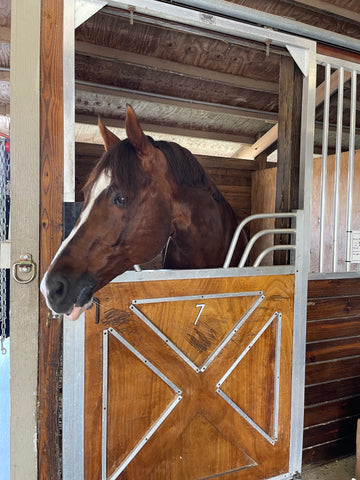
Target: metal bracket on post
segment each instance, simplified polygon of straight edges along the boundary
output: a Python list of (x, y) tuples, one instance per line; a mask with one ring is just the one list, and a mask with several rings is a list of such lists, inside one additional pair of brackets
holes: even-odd
[[(31, 254), (20, 254), (20, 261), (13, 264), (12, 270), (12, 274), (13, 278), (17, 283), (24, 284), (30, 283), (34, 279), (36, 275), (36, 264), (33, 262)], [(22, 274), (30, 274), (24, 279), (19, 276), (19, 271)]]

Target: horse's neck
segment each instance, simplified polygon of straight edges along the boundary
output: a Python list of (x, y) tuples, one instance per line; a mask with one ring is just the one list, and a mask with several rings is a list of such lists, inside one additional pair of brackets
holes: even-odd
[(200, 191), (190, 200), (189, 194), (187, 201), (179, 203), (175, 212), (172, 227), (172, 233), (164, 257), (164, 268), (209, 268), (222, 266), (234, 231), (237, 224), (235, 216), (229, 204), (225, 201), (216, 201), (212, 196)]

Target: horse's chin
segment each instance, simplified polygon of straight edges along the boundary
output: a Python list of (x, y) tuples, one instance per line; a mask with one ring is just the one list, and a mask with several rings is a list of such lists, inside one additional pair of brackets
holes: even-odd
[(77, 320), (80, 316), (82, 313), (91, 308), (93, 303), (93, 299), (91, 299), (91, 301), (86, 304), (82, 306), (75, 306), (65, 315), (68, 320), (73, 321)]

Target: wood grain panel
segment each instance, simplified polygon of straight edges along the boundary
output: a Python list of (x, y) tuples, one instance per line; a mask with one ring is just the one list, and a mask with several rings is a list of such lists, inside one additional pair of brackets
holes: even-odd
[(356, 336), (360, 335), (360, 323), (358, 317), (349, 317), (347, 318), (341, 318), (311, 321), (307, 321), (307, 341), (311, 342), (312, 341), (332, 339), (349, 336)]
[[(182, 390), (182, 399), (176, 407), (117, 479), (149, 479), (170, 478), (174, 480), (188, 478), (204, 478), (210, 475), (215, 478), (253, 480), (284, 473), (288, 467), (291, 383), (293, 276), (251, 278), (197, 279), (109, 284), (99, 292), (100, 306), (100, 324), (95, 324), (95, 311), (88, 311), (86, 322), (85, 413), (85, 479), (99, 479), (101, 468), (102, 337), (104, 329), (111, 327)], [(282, 312), (281, 357), (287, 360), (280, 362), (280, 420), (277, 440), (273, 446), (241, 416), (232, 409), (216, 391), (216, 384), (276, 310)], [(112, 341), (109, 348), (108, 378), (109, 383), (107, 404), (109, 429), (107, 461), (111, 473), (159, 412), (169, 401), (169, 388), (147, 373), (147, 368), (119, 344)], [(248, 353), (222, 385), (221, 389), (247, 413), (270, 435), (274, 434), (274, 424), (270, 406), (274, 406), (274, 387), (275, 323), (270, 323)], [(128, 307), (132, 300), (138, 300), (134, 305), (190, 359), (198, 365), (205, 361), (256, 297), (251, 292), (263, 290), (266, 298), (239, 329), (204, 372), (197, 373)], [(206, 304), (203, 315), (194, 327), (194, 319), (199, 310), (194, 305), (198, 300), (170, 301), (166, 298), (188, 295), (207, 295), (239, 291), (250, 293), (245, 297), (224, 297), (201, 300)], [(142, 303), (140, 299), (150, 299), (154, 297), (165, 299), (154, 303)]]
[(356, 396), (351, 398), (341, 399), (330, 402), (326, 402), (326, 409), (324, 404), (319, 404), (305, 408), (305, 419), (304, 426), (306, 427), (313, 426), (350, 416), (355, 416), (360, 414), (360, 396)]
[(360, 356), (348, 358), (312, 364), (307, 364), (306, 369), (306, 384), (309, 385), (330, 381), (343, 378), (347, 378), (356, 376), (359, 374)]
[(310, 280), (308, 286), (308, 298), (310, 299), (314, 297), (328, 297), (335, 296), (352, 295), (356, 295), (360, 294), (360, 280), (359, 276), (354, 278), (327, 279), (321, 280)]
[(307, 345), (306, 360), (309, 363), (338, 359), (339, 358), (353, 356), (360, 356), (360, 336), (355, 337), (351, 337), (313, 343)]
[(360, 372), (359, 368), (360, 354), (360, 337), (359, 306), (360, 278), (353, 278), (314, 280), (309, 281), (308, 294), (308, 305), (305, 402), (304, 422), (305, 426), (304, 437), (303, 463), (326, 462), (343, 455), (349, 455), (354, 451), (355, 419), (360, 413)]
[[(42, 0), (41, 20), (40, 105), (41, 126), (40, 135), (41, 179), (40, 208), (41, 213), (40, 236), (40, 277), (42, 277), (61, 242), (62, 236), (63, 167), (63, 101), (62, 82), (63, 2), (56, 0)], [(60, 320), (53, 320), (48, 327), (47, 320), (48, 311), (43, 300), (41, 301), (39, 335), (38, 412), (38, 452), (39, 478), (44, 480), (61, 478), (61, 430), (59, 414), (61, 407), (61, 382), (62, 328)]]
[(309, 300), (307, 311), (309, 320), (314, 320), (343, 317), (352, 317), (360, 315), (360, 295), (355, 296), (333, 297), (314, 298)]
[(303, 444), (305, 449), (314, 445), (315, 444), (320, 444), (337, 440), (344, 437), (349, 436), (349, 432), (356, 432), (357, 416), (349, 418), (345, 418), (326, 423), (312, 427), (305, 428), (304, 433), (304, 437)]
[(323, 463), (329, 460), (351, 455), (351, 454), (355, 453), (355, 434), (350, 434), (352, 435), (342, 438), (340, 438), (331, 442), (323, 443), (322, 444), (304, 449), (303, 458), (303, 464), (318, 463)]
[(305, 405), (308, 406), (323, 403), (324, 401), (328, 402), (347, 397), (360, 396), (360, 376), (345, 379), (341, 379), (321, 384), (306, 386), (305, 391)]
[[(275, 209), (276, 174), (277, 170), (276, 168), (269, 168), (267, 169), (253, 172), (252, 177), (251, 208), (251, 214), (264, 213), (273, 213)], [(251, 262), (255, 261), (258, 255), (266, 248), (274, 244), (274, 235), (267, 235), (260, 238), (255, 244), (252, 250), (250, 257)], [(274, 219), (265, 219), (251, 222), (250, 229), (250, 233), (251, 237), (261, 230), (274, 228), (275, 224)], [(262, 263), (263, 266), (269, 265), (273, 265), (273, 253), (269, 253), (264, 259)]]

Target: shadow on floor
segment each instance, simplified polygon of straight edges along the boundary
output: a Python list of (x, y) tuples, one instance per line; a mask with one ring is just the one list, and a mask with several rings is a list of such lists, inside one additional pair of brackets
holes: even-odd
[(355, 471), (356, 457), (353, 456), (342, 459), (323, 465), (315, 467), (304, 467), (303, 470), (301, 480), (350, 480), (354, 479), (355, 475)]

